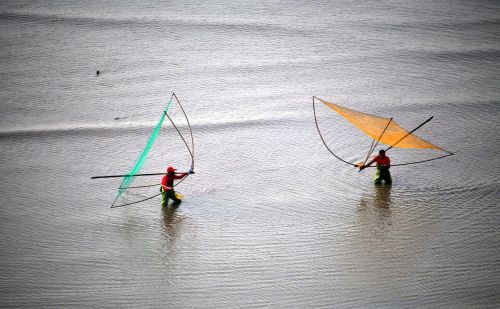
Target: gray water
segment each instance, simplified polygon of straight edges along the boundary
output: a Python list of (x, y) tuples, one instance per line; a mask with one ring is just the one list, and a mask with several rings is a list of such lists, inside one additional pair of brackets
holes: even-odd
[[(496, 1), (262, 1), (158, 2), (136, 3), (111, 1), (5, 1), (0, 4), (0, 163), (0, 307), (238, 308), (492, 308), (500, 306), (499, 172), (500, 4)], [(361, 173), (334, 158), (324, 147), (315, 128), (311, 102), (314, 95), (351, 108), (395, 119), (408, 130), (434, 115), (418, 135), (456, 154), (452, 157), (422, 164), (392, 168), (393, 186), (373, 186), (373, 169)], [(127, 173), (139, 155), (173, 90), (180, 98), (192, 124), (195, 144), (195, 173), (177, 188), (186, 196), (179, 209), (162, 208), (158, 198), (127, 207), (110, 209), (121, 179), (91, 180), (90, 176)], [(325, 106), (317, 105), (319, 121), (329, 146), (344, 158), (354, 162), (365, 156), (371, 142)], [(149, 159), (142, 172), (161, 172), (170, 162), (185, 171), (191, 162), (184, 146), (166, 122), (165, 141)], [(390, 150), (393, 164), (440, 154), (425, 151)]]

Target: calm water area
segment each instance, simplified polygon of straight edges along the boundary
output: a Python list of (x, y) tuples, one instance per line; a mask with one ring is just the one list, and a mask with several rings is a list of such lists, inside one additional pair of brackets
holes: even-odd
[[(500, 1), (189, 1), (1, 1), (0, 11), (0, 308), (494, 308), (500, 306), (500, 134)], [(393, 185), (373, 186), (374, 169), (359, 171), (333, 157), (322, 143), (314, 123), (312, 95), (367, 113), (393, 118), (409, 130), (434, 115), (434, 119), (415, 134), (456, 154), (446, 159), (392, 168)], [(160, 197), (122, 208), (110, 208), (121, 180), (117, 178), (92, 180), (91, 176), (127, 173), (141, 152), (173, 91), (179, 97), (191, 123), (195, 146), (195, 173), (176, 188), (186, 196), (179, 208), (162, 208)], [(372, 141), (328, 107), (317, 104), (318, 120), (327, 143), (340, 156), (354, 162), (363, 159)], [(167, 121), (142, 173), (163, 172), (169, 163), (183, 171), (190, 168), (190, 157), (179, 137)], [(388, 154), (394, 164), (442, 154), (434, 151), (393, 149)], [(132, 201), (158, 192), (158, 186), (126, 196)], [(160, 183), (160, 176), (137, 178), (136, 184)], [(180, 117), (180, 129), (187, 132)]]

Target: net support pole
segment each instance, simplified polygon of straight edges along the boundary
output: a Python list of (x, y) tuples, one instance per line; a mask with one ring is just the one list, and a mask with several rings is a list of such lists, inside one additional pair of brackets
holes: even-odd
[(318, 122), (316, 113), (315, 100), (316, 97), (314, 95), (312, 98), (313, 111), (316, 128), (322, 141), (324, 145), (327, 149), (334, 157), (343, 162), (352, 166), (356, 166), (356, 164), (349, 162), (341, 158), (334, 153), (329, 147), (323, 137), (320, 130)]
[(394, 118), (390, 118), (387, 124), (377, 140), (374, 146), (373, 143), (374, 139), (372, 142), (372, 146), (370, 148), (369, 152), (368, 152), (364, 162), (363, 163), (364, 166), (368, 160), (370, 156), (373, 152), (377, 146), (380, 140), (389, 126), (393, 119)]
[(431, 117), (415, 128), (406, 134), (406, 135), (401, 138), (395, 143), (385, 150), (386, 152), (397, 145), (399, 143), (414, 132), (420, 128), (433, 119), (433, 116), (431, 116)]
[[(168, 173), (166, 172), (163, 172), (159, 173), (150, 173), (136, 174), (132, 174), (114, 175), (110, 175), (96, 176), (92, 176), (91, 179), (113, 178), (126, 177), (148, 176), (155, 176), (164, 175)], [(183, 173), (174, 173), (177, 174), (185, 174)]]

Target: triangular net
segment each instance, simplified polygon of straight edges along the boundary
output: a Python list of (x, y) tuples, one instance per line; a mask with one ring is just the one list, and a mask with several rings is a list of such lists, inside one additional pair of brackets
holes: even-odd
[[(400, 152), (404, 150), (404, 153), (398, 153), (398, 160), (396, 164), (391, 164), (391, 166), (400, 166), (421, 163), (435, 160), (447, 157), (454, 154), (425, 140), (413, 134), (417, 130), (434, 118), (431, 117), (410, 131), (408, 131), (395, 122), (393, 118), (387, 118), (361, 112), (335, 104), (313, 96), (313, 110), (316, 127), (320, 137), (324, 145), (331, 154), (339, 160), (347, 164), (358, 167), (365, 164), (375, 150), (378, 144), (381, 143), (389, 146), (386, 151), (398, 147)], [(323, 135), (319, 125), (315, 102), (316, 100), (320, 101), (356, 127), (364, 133), (361, 137), (353, 131), (334, 123), (328, 126), (324, 127), (329, 133), (337, 132), (342, 132), (340, 138), (334, 138), (335, 152), (331, 147)], [(360, 157), (360, 153), (364, 152), (364, 141), (371, 138), (372, 144), (362, 162), (359, 162)], [(423, 155), (422, 150), (445, 152), (447, 154), (436, 156)], [(338, 154), (336, 150), (349, 148), (349, 153)]]
[(410, 133), (395, 122), (394, 120), (357, 111), (337, 105), (322, 99), (318, 99), (323, 103), (341, 115), (370, 137), (384, 144), (398, 148), (428, 149), (445, 150), (415, 135)]
[[(127, 176), (123, 177), (114, 201), (111, 207), (118, 207), (130, 205), (152, 200), (160, 195), (160, 185), (162, 177), (161, 173), (166, 173), (167, 166), (171, 165), (178, 169), (179, 172), (185, 172), (193, 168), (194, 160), (194, 148), (191, 129), (187, 118), (177, 97), (173, 94), (165, 106), (156, 114), (159, 119), (152, 131), (145, 131), (145, 134), (137, 137), (139, 144), (146, 142), (145, 146), (135, 162), (134, 166), (128, 171)], [(138, 177), (133, 175), (141, 174), (154, 173), (159, 175)]]

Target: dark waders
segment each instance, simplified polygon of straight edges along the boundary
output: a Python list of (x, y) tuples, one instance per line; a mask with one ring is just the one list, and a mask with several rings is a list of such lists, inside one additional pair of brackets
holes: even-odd
[(175, 193), (176, 192), (172, 189), (168, 190), (162, 190), (162, 206), (168, 206), (168, 203), (169, 199), (172, 199), (174, 203), (174, 205), (178, 204), (182, 201), (176, 197)]
[(374, 179), (374, 183), (377, 184), (381, 184), (383, 180), (387, 184), (391, 184), (392, 182), (391, 173), (390, 175), (389, 169), (378, 167), (377, 168), (376, 173)]

